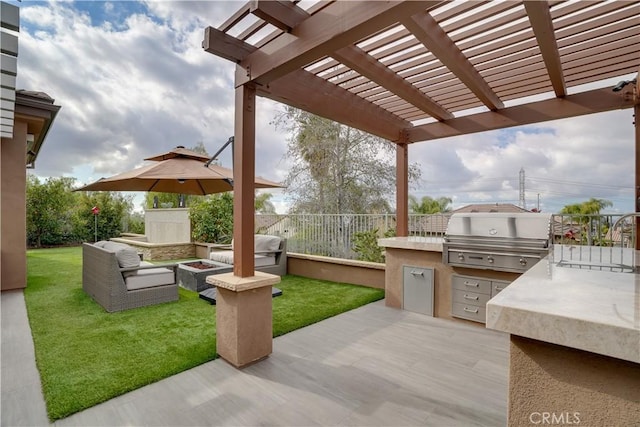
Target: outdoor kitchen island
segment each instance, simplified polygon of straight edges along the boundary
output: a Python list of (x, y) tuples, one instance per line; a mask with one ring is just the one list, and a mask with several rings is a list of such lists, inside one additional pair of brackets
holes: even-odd
[[(487, 304), (487, 328), (511, 333), (508, 425), (554, 424), (605, 425), (640, 425), (640, 275), (632, 270), (612, 267), (615, 263), (609, 263), (604, 267), (597, 264), (561, 263), (557, 252), (565, 250), (557, 244), (552, 253), (545, 259), (535, 265)], [(638, 251), (628, 250), (634, 253), (632, 259), (638, 259)]]
[[(481, 280), (490, 281), (511, 282), (521, 275), (517, 273), (491, 270), (454, 267), (443, 263), (443, 238), (409, 236), (411, 237), (395, 237), (378, 239), (378, 245), (385, 248), (385, 304), (390, 307), (414, 311), (433, 316), (454, 320), (461, 319), (452, 315), (452, 301), (454, 297), (454, 291), (452, 287), (452, 280), (455, 276), (462, 277), (477, 277)], [(431, 299), (431, 306), (423, 309), (419, 307), (415, 308), (416, 297), (423, 299)], [(428, 296), (418, 290), (417, 294), (409, 295), (406, 289), (411, 289), (414, 285), (418, 287), (429, 287)], [(482, 323), (472, 323), (482, 327)], [(414, 307), (408, 306), (413, 303)]]

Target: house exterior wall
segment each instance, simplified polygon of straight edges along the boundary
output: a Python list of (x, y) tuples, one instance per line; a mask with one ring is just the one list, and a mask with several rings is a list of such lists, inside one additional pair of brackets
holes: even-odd
[(25, 288), (27, 283), (26, 276), (26, 174), (25, 165), (26, 159), (27, 123), (15, 121), (13, 132), (13, 138), (2, 138), (0, 142), (0, 286), (2, 291)]

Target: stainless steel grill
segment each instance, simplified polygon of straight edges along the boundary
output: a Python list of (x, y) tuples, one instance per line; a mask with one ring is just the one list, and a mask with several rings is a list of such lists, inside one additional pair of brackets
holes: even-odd
[(444, 238), (443, 251), (443, 264), (454, 266), (521, 273), (529, 269), (548, 254), (551, 237), (551, 215), (538, 213), (461, 213), (451, 215)]

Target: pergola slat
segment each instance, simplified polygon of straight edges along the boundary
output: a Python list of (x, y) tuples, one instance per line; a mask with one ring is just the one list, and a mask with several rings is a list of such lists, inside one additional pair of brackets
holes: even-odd
[(440, 120), (453, 118), (452, 114), (444, 109), (405, 80), (399, 77), (394, 73), (361, 49), (355, 46), (350, 46), (339, 50), (333, 54), (335, 58), (379, 85), (395, 93), (401, 98), (414, 105), (419, 109)]
[(541, 52), (552, 85), (557, 97), (564, 97), (566, 94), (566, 87), (563, 74), (562, 65), (555, 36), (554, 28), (548, 3), (528, 0), (524, 2), (525, 9), (529, 18)]
[(425, 12), (410, 17), (406, 19), (400, 19), (401, 23), (411, 31), (438, 59), (462, 81), (466, 84), (475, 95), (491, 110), (495, 110), (503, 107), (502, 103), (491, 88), (459, 49), (447, 34), (427, 12)]

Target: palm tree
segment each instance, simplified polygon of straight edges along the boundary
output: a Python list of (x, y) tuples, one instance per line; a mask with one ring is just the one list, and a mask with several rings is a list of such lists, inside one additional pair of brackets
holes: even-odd
[(422, 197), (419, 203), (415, 196), (409, 196), (409, 210), (414, 213), (423, 214), (429, 214), (442, 213), (451, 211), (450, 203), (452, 203), (452, 199), (448, 197), (440, 197), (436, 199), (426, 196)]
[(591, 222), (594, 217), (600, 214), (601, 210), (613, 206), (612, 202), (604, 199), (590, 198), (589, 200), (581, 203), (567, 205), (559, 212), (562, 214), (566, 214), (570, 215), (582, 225), (586, 232), (588, 246), (592, 244), (592, 237), (591, 233), (592, 231)]

